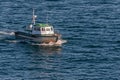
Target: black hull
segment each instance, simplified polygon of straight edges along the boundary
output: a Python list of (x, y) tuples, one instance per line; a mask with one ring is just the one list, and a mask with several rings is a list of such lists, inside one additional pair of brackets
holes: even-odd
[(15, 32), (15, 35), (16, 39), (20, 39), (26, 41), (31, 41), (39, 43), (43, 43), (56, 42), (58, 41), (59, 37), (58, 35), (43, 35), (45, 36), (41, 35), (34, 35), (29, 33), (21, 32), (17, 31), (19, 32)]

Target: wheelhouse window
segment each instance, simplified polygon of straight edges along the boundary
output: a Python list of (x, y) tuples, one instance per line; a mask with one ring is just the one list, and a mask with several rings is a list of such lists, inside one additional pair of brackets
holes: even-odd
[(50, 28), (46, 28), (46, 31), (50, 31)]
[(39, 27), (35, 27), (34, 30), (39, 31), (40, 31), (40, 28)]
[(53, 31), (53, 28), (51, 28), (51, 31)]
[(45, 28), (42, 28), (42, 31), (45, 31)]

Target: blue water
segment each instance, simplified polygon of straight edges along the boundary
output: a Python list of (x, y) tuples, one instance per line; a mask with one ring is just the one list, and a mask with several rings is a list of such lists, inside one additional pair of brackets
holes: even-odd
[[(120, 78), (120, 0), (0, 0), (0, 80), (119, 80)], [(53, 47), (42, 47), (30, 45), (31, 44), (20, 43), (16, 41), (11, 41), (11, 38), (14, 38), (14, 36), (9, 34), (16, 30), (22, 30), (27, 24), (31, 23), (32, 13), (32, 8), (35, 8), (38, 22), (47, 22), (53, 25), (55, 29), (62, 34), (63, 39), (69, 41), (61, 47), (57, 48)]]

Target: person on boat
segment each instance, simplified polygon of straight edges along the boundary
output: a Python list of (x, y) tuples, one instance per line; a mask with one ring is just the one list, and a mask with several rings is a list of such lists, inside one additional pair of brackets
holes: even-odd
[(33, 27), (32, 23), (29, 27), (29, 28), (31, 31)]

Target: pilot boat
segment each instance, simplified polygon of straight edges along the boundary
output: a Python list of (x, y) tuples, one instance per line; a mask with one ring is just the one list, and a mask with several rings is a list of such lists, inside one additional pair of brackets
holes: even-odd
[(34, 9), (33, 12), (32, 23), (28, 26), (24, 29), (26, 30), (18, 31), (16, 31), (15, 34), (16, 39), (25, 40), (23, 41), (28, 41), (41, 44), (41, 43), (44, 44), (56, 45), (60, 45), (64, 42), (63, 41), (60, 34), (56, 33), (55, 32), (53, 26), (47, 23), (36, 23), (36, 20), (35, 20), (37, 16), (35, 15), (34, 14)]

